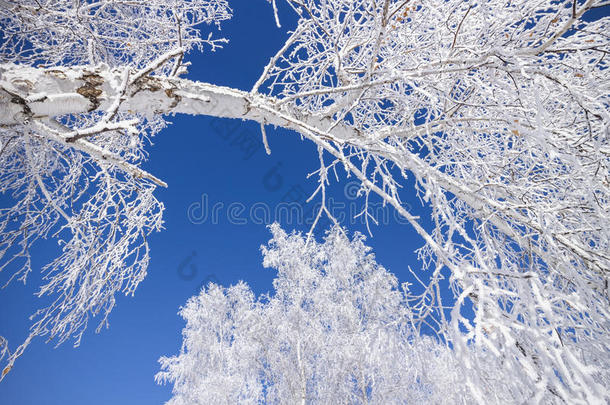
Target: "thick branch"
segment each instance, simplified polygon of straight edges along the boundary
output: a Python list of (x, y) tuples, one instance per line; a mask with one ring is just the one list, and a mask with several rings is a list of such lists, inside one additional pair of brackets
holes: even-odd
[[(312, 116), (300, 117), (290, 111), (274, 98), (230, 88), (176, 78), (145, 76), (134, 82), (127, 90), (127, 96), (120, 106), (120, 110), (150, 114), (165, 114), (178, 113), (253, 120), (265, 125), (272, 125), (294, 130), (317, 142), (321, 140), (334, 142), (339, 145), (355, 144), (360, 137), (356, 130), (338, 125), (328, 132), (320, 129), (330, 127), (331, 121)], [(100, 67), (94, 69), (82, 67), (55, 69), (38, 69), (10, 64), (0, 67), (0, 94), (0, 124), (6, 126), (21, 124), (32, 118), (50, 118), (64, 114), (111, 109), (123, 82), (124, 72)], [(516, 221), (539, 231), (534, 224), (526, 222), (518, 215), (477, 193), (465, 184), (458, 182), (446, 174), (428, 165), (415, 155), (401, 153), (387, 144), (383, 149), (374, 152), (402, 165), (406, 169), (425, 174), (433, 181), (462, 200), (474, 209), (480, 219), (489, 220), (500, 230), (512, 238), (527, 251), (531, 249), (514, 228), (493, 212), (501, 212)], [(554, 235), (555, 239), (586, 261), (599, 272), (603, 272), (603, 267), (595, 257), (563, 236)], [(399, 208), (399, 204), (382, 190), (372, 187), (386, 201)]]

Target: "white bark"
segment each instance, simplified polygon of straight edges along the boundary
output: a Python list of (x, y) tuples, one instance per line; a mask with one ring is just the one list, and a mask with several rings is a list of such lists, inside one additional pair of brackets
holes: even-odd
[[(138, 75), (127, 91), (127, 95), (118, 110), (146, 115), (178, 113), (250, 120), (294, 130), (308, 137), (337, 157), (343, 159), (330, 142), (342, 146), (351, 145), (363, 147), (358, 131), (343, 125), (336, 125), (329, 131), (325, 130), (329, 125), (329, 121), (311, 116), (300, 117), (273, 98), (221, 86), (175, 78)], [(7, 126), (21, 124), (30, 120), (48, 119), (67, 114), (77, 114), (94, 110), (107, 111), (120, 95), (118, 91), (124, 72), (119, 69), (75, 67), (71, 68), (38, 69), (14, 65), (0, 66), (0, 89), (4, 94), (0, 101), (0, 122)], [(538, 253), (522, 241), (520, 235), (496, 213), (502, 213), (512, 220), (542, 232), (542, 227), (497, 202), (477, 192), (478, 183), (459, 182), (424, 162), (416, 154), (400, 151), (386, 144), (380, 144), (381, 148), (369, 151), (396, 162), (403, 169), (416, 173), (423, 173), (428, 179), (459, 198), (473, 208), (478, 218), (488, 220), (521, 245), (522, 249)], [(585, 261), (598, 273), (606, 273), (610, 267), (610, 255), (602, 252), (592, 252), (559, 234), (551, 234), (557, 241)], [(119, 165), (124, 164), (127, 171), (138, 177), (143, 177), (165, 186), (162, 181), (136, 167), (123, 163), (98, 150), (91, 144), (81, 143), (79, 138), (74, 146), (103, 160), (108, 160)], [(357, 177), (394, 207), (407, 219), (414, 224), (417, 220), (405, 211), (399, 202), (369, 181), (355, 166), (344, 160)], [(70, 138), (83, 134), (75, 131), (62, 135), (64, 143), (71, 143)], [(433, 246), (437, 245), (422, 228), (416, 230)], [(104, 127), (88, 130), (92, 134), (112, 129)], [(437, 253), (441, 254), (442, 249), (436, 246)]]

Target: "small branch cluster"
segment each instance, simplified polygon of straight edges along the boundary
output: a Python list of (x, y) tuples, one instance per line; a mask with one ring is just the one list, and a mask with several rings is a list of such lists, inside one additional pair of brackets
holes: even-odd
[[(161, 229), (163, 205), (152, 195), (156, 186), (167, 184), (137, 166), (147, 157), (144, 148), (149, 138), (167, 125), (162, 117), (153, 113), (130, 111), (124, 104), (143, 88), (149, 89), (155, 75), (175, 77), (184, 72), (183, 55), (195, 47), (210, 46), (212, 50), (222, 45), (224, 39), (201, 38), (198, 28), (201, 24), (218, 24), (231, 16), (226, 0), (162, 1), (74, 1), (56, 0), (12, 1), (0, 1), (0, 24), (1, 28), (0, 63), (17, 71), (13, 77), (3, 68), (0, 74), (0, 98), (4, 103), (0, 133), (0, 192), (10, 197), (11, 206), (0, 208), (0, 270), (11, 270), (1, 282), (4, 287), (14, 279), (25, 283), (32, 268), (29, 249), (41, 238), (56, 238), (61, 248), (61, 255), (43, 268), (44, 280), (36, 295), (50, 297), (50, 304), (35, 313), (29, 335), (23, 343), (9, 353), (6, 339), (0, 338), (1, 359), (5, 365), (0, 380), (4, 378), (35, 336), (44, 336), (58, 345), (71, 338), (78, 344), (91, 318), (98, 316), (98, 330), (106, 324), (117, 293), (132, 294), (145, 275), (149, 260), (147, 235)], [(45, 92), (41, 83), (52, 84), (67, 79), (74, 87)], [(29, 74), (35, 66), (48, 68), (41, 79)], [(28, 107), (32, 102), (44, 105), (44, 113)], [(83, 64), (76, 76), (66, 68)], [(103, 75), (111, 71), (119, 74), (111, 77)]]

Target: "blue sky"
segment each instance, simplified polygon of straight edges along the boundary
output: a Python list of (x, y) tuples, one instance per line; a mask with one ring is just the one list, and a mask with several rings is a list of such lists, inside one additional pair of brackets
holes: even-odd
[[(316, 187), (315, 180), (306, 179), (307, 174), (318, 168), (317, 151), (312, 143), (289, 131), (267, 129), (272, 155), (265, 155), (258, 124), (201, 117), (178, 116), (171, 118), (173, 124), (156, 137), (148, 149), (150, 156), (144, 167), (169, 184), (169, 188), (157, 190), (157, 196), (165, 205), (165, 230), (150, 237), (151, 259), (147, 277), (132, 297), (118, 297), (117, 304), (110, 317), (110, 327), (95, 335), (93, 322), (77, 349), (68, 342), (55, 349), (41, 339), (34, 342), (0, 386), (0, 404), (142, 404), (161, 403), (171, 398), (171, 386), (156, 386), (153, 377), (159, 368), (157, 360), (160, 356), (176, 354), (180, 349), (183, 321), (177, 314), (178, 310), (203, 282), (214, 281), (228, 285), (244, 279), (257, 294), (269, 291), (275, 271), (262, 268), (260, 248), (271, 237), (265, 224), (248, 216), (253, 206), (267, 206), (272, 215), (279, 203), (304, 200)], [(294, 22), (291, 11), (280, 5), (283, 26), (280, 30), (275, 25), (271, 6), (265, 0), (232, 0), (234, 18), (222, 25), (222, 35), (230, 39), (225, 48), (214, 53), (192, 54), (189, 78), (246, 90), (251, 88), (269, 59), (281, 46)], [(396, 215), (390, 208), (385, 208), (386, 226), (372, 226), (373, 238), (368, 238), (379, 262), (398, 275), (401, 282), (408, 279), (407, 265), (418, 266), (413, 250), (422, 244), (408, 226), (395, 221)], [(30, 323), (28, 318), (42, 303), (32, 295), (39, 277), (33, 276), (27, 286), (13, 284), (0, 292), (0, 335), (7, 336), (13, 348), (24, 339)], [(332, 183), (330, 196), (335, 201), (336, 213), (346, 219), (350, 231), (366, 231), (361, 221), (348, 221), (349, 213), (360, 207), (360, 201), (353, 199), (354, 184), (343, 178), (340, 184)], [(56, 241), (44, 241), (33, 252), (33, 268), (39, 270), (56, 252)], [(310, 226), (289, 221), (284, 214), (280, 221), (285, 229), (308, 230)], [(317, 236), (322, 235), (330, 222), (322, 220), (317, 229)], [(410, 194), (408, 201), (418, 213), (418, 202)], [(202, 200), (207, 202), (209, 216), (205, 222)], [(217, 220), (212, 220), (211, 208), (216, 206)], [(303, 212), (310, 213), (313, 207), (310, 203)]]

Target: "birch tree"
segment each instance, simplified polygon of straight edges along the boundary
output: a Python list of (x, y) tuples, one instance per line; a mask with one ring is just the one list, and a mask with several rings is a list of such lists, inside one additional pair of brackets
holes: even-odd
[[(221, 42), (196, 30), (199, 23), (219, 23), (231, 15), (227, 4), (220, 0), (153, 2), (3, 1), (0, 8), (4, 39), (0, 53), (0, 99), (2, 191), (14, 195), (15, 205), (2, 211), (3, 265), (21, 260), (23, 266), (10, 277), (24, 280), (29, 271), (28, 249), (37, 237), (53, 236), (63, 241), (63, 254), (46, 268), (47, 282), (39, 292), (57, 297), (52, 306), (40, 312), (29, 339), (44, 334), (59, 341), (81, 334), (91, 314), (110, 312), (116, 291), (131, 292), (144, 275), (148, 257), (145, 236), (160, 226), (162, 205), (154, 198), (153, 189), (165, 183), (139, 167), (147, 138), (164, 127), (163, 115), (178, 113), (249, 119), (267, 125), (289, 128), (312, 141), (320, 152), (319, 186), (313, 195), (324, 201), (326, 185), (339, 169), (360, 182), (364, 211), (371, 192), (396, 209), (422, 238), (420, 278), (424, 293), (408, 295), (416, 330), (424, 324), (433, 325), (440, 341), (450, 342), (472, 397), (485, 403), (483, 362), (470, 354), (473, 347), (483, 348), (502, 360), (503, 368), (520, 372), (526, 402), (556, 401), (587, 403), (607, 400), (608, 317), (610, 252), (610, 161), (608, 53), (609, 17), (592, 18), (592, 9), (608, 10), (607, 0), (537, 1), (515, 0), (380, 0), (286, 0), (299, 17), (297, 25), (248, 92), (178, 78), (187, 66), (185, 54), (196, 46), (214, 50)], [(432, 209), (432, 227), (426, 227), (401, 204), (402, 186), (410, 175), (416, 179), (415, 193)], [(454, 300), (443, 304), (440, 292), (442, 279), (449, 279)], [(28, 342), (8, 356), (9, 368)], [(282, 20), (273, 1), (277, 25)], [(323, 203), (319, 215), (328, 214)]]
[[(99, 315), (98, 330), (105, 325), (118, 293), (132, 294), (145, 275), (149, 259), (146, 236), (162, 227), (163, 204), (154, 197), (155, 186), (165, 186), (164, 182), (138, 167), (146, 157), (145, 146), (149, 138), (165, 126), (161, 109), (147, 110), (138, 93), (149, 84), (153, 74), (166, 78), (175, 77), (185, 70), (184, 54), (192, 49), (213, 50), (224, 42), (209, 36), (202, 38), (198, 28), (200, 24), (217, 24), (230, 17), (230, 10), (225, 0), (165, 1), (46, 1), (0, 1), (0, 23), (2, 27), (0, 82), (0, 191), (12, 197), (13, 205), (0, 209), (0, 271), (12, 273), (2, 281), (4, 286), (13, 280), (25, 282), (31, 270), (30, 247), (40, 238), (55, 238), (61, 246), (61, 255), (44, 268), (44, 282), (36, 294), (51, 297), (51, 304), (36, 312), (29, 337), (11, 352), (6, 345), (1, 352), (6, 361), (0, 380), (6, 375), (34, 337), (43, 336), (57, 345), (73, 337), (77, 346), (90, 319)], [(29, 103), (46, 106), (46, 113), (30, 109)], [(142, 108), (128, 107), (134, 100), (140, 100)]]

